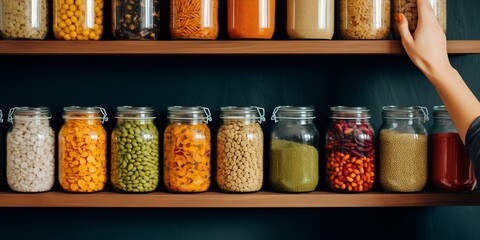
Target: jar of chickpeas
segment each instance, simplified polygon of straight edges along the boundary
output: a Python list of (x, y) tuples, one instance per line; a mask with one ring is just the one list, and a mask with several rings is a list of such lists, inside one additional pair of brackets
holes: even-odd
[(103, 16), (104, 0), (54, 0), (53, 9), (53, 17), (54, 23), (53, 27), (55, 38), (59, 40), (100, 40), (103, 33)]

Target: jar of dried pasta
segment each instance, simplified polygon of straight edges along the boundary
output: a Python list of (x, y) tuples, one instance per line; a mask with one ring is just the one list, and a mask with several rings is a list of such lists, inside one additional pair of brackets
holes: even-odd
[(196, 39), (215, 40), (217, 37), (219, 29), (218, 22), (218, 4), (219, 0), (170, 0), (170, 34), (173, 39)]
[[(417, 4), (417, 0), (392, 0), (393, 7), (393, 12), (396, 13), (401, 13), (405, 16), (408, 21), (409, 29), (412, 34), (415, 32), (417, 26), (418, 18)], [(447, 0), (429, 0), (429, 1), (433, 8), (436, 18), (442, 29), (446, 34), (447, 28)], [(393, 34), (396, 39), (402, 39), (398, 30), (398, 24), (396, 20), (392, 20)], [(394, 15), (391, 17), (395, 17), (395, 13)]]
[(334, 17), (335, 13), (334, 10), (335, 0), (287, 0), (287, 30), (289, 38), (294, 39), (332, 39), (334, 32)]
[(27, 39), (42, 40), (46, 38), (48, 30), (48, 15), (49, 1), (45, 0), (0, 0), (0, 36), (5, 39)]
[(103, 33), (104, 0), (53, 0), (53, 31), (56, 39), (61, 40), (100, 40)]
[(217, 184), (222, 191), (229, 192), (237, 192), (242, 193), (259, 191), (263, 183), (263, 134), (260, 123), (265, 121), (265, 112), (263, 108), (255, 107), (221, 107), (221, 116), (223, 122), (219, 129), (217, 137)]
[(202, 192), (207, 191), (210, 185), (211, 171), (210, 159), (211, 153), (211, 135), (210, 130), (207, 124), (211, 119), (211, 115), (209, 109), (204, 107), (193, 107), (176, 106), (168, 108), (168, 114), (169, 124), (165, 130), (164, 135), (164, 183), (168, 191), (175, 192)]
[(73, 106), (64, 108), (64, 113), (63, 117), (65, 122), (59, 133), (58, 139), (59, 141), (59, 181), (63, 190), (70, 192), (77, 192), (81, 193), (90, 192), (97, 192), (103, 190), (107, 179), (106, 155), (107, 147), (107, 139), (106, 132), (102, 124), (107, 121), (107, 117), (105, 109), (98, 107), (84, 107)]
[(391, 8), (391, 4), (390, 0), (339, 0), (339, 31), (341, 39), (364, 40), (371, 39), (387, 39), (390, 32)]
[(233, 39), (271, 39), (273, 35), (275, 27), (275, 0), (251, 0), (247, 1), (241, 0), (228, 0), (228, 29), (229, 37)]

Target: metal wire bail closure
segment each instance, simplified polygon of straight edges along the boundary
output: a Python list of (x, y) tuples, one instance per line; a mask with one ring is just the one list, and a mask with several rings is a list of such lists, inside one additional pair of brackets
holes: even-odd
[(260, 117), (259, 122), (260, 123), (264, 122), (266, 121), (265, 114), (265, 109), (260, 107), (255, 106), (251, 106), (256, 109), (259, 114)]
[(209, 108), (204, 107), (200, 106), (201, 110), (202, 108), (203, 110), (206, 115), (207, 119), (207, 123), (212, 121), (212, 118), (211, 113), (209, 109)]
[(282, 106), (279, 106), (275, 108), (272, 114), (271, 120), (275, 121), (276, 124), (278, 121), (277, 117), (276, 115), (279, 110)]
[[(7, 121), (7, 122), (12, 123), (13, 123), (13, 115), (17, 108), (18, 107), (14, 107), (10, 109), (8, 114)], [(3, 123), (3, 118), (2, 121)]]
[(3, 123), (3, 113), (1, 109), (0, 112), (0, 123)]
[(108, 118), (107, 113), (105, 109), (101, 107), (95, 106), (95, 108), (96, 108), (101, 112), (102, 116), (102, 125), (103, 123), (108, 121)]
[(418, 107), (421, 109), (421, 110), (424, 116), (424, 122), (430, 121), (429, 120), (429, 115), (428, 108), (421, 106)]

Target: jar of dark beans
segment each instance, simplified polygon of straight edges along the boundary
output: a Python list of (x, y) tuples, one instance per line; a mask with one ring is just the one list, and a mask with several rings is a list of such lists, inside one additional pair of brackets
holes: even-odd
[(160, 11), (159, 0), (113, 0), (112, 3), (112, 28), (115, 39), (122, 40), (156, 40), (159, 34), (160, 16)]

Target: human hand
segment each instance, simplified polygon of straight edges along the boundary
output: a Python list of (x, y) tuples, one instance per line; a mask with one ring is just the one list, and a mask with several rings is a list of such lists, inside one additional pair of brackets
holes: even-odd
[(441, 74), (442, 71), (451, 70), (451, 65), (448, 58), (446, 37), (440, 25), (428, 0), (417, 0), (418, 18), (418, 24), (416, 30), (413, 35), (410, 33), (407, 18), (402, 14), (397, 12), (396, 18), (403, 45), (408, 55), (415, 65), (430, 79), (437, 79), (434, 75)]

